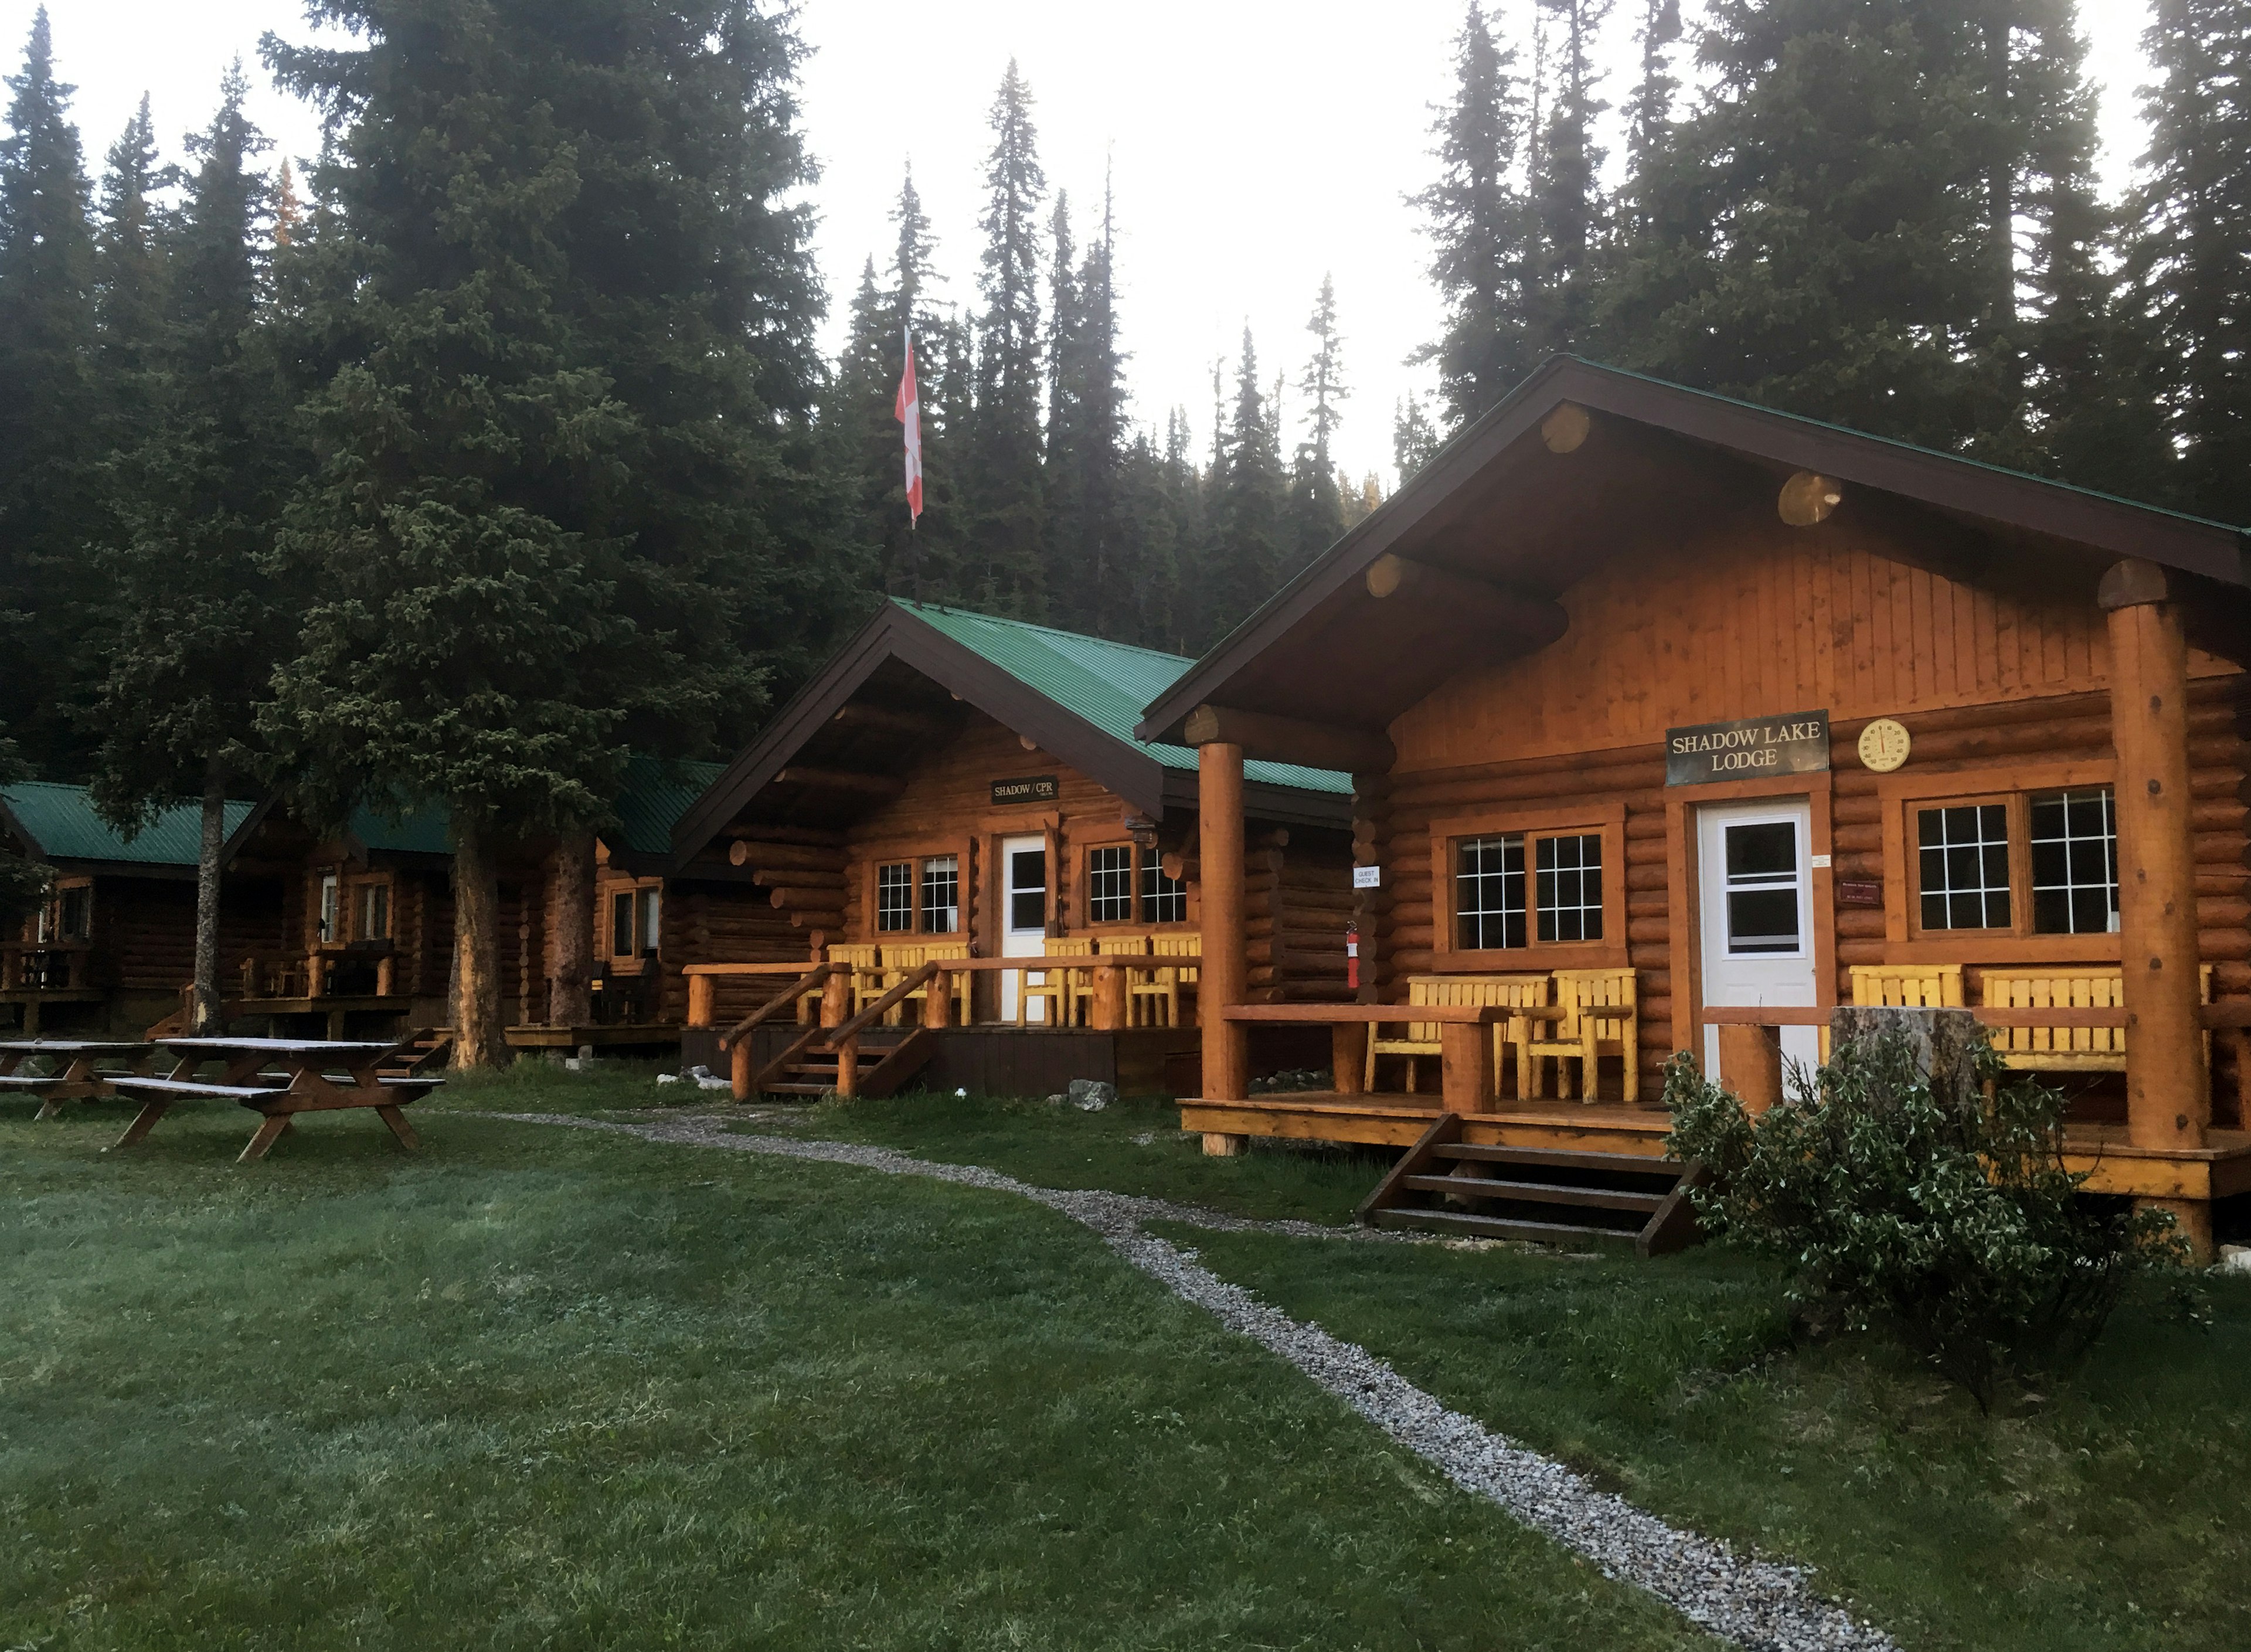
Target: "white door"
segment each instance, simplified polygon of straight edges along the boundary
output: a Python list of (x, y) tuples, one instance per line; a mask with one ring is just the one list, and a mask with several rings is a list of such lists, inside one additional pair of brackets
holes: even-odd
[[(1001, 956), (1038, 956), (1046, 951), (1048, 916), (1046, 838), (1043, 835), (1004, 838), (1000, 844), (1003, 896)], [(1014, 1022), (1018, 1011), (1020, 989), (1025, 972), (1002, 971), (1001, 1014), (1003, 1020)], [(1031, 1003), (1029, 1020), (1043, 1023), (1049, 1001), (1037, 998)], [(1034, 972), (1035, 984), (1045, 978)]]
[[(1813, 1005), (1818, 1000), (1811, 888), (1811, 807), (1804, 799), (1701, 807), (1698, 812), (1702, 955), (1702, 1002), (1707, 1005)], [(1818, 1029), (1790, 1026), (1780, 1032), (1783, 1059), (1814, 1065), (1818, 1059)], [(1717, 1028), (1705, 1028), (1705, 1071), (1724, 1083), (1719, 1063)]]

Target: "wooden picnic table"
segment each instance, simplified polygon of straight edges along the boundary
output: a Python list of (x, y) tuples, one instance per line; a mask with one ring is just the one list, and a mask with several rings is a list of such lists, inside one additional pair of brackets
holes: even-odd
[[(384, 1079), (377, 1071), (382, 1061), (399, 1047), (393, 1042), (298, 1040), (273, 1038), (191, 1037), (162, 1040), (177, 1061), (169, 1077), (125, 1077), (114, 1079), (118, 1093), (143, 1100), (143, 1109), (114, 1146), (125, 1149), (142, 1140), (176, 1101), (198, 1099), (232, 1100), (261, 1114), (264, 1120), (239, 1158), (240, 1163), (261, 1160), (301, 1113), (372, 1107), (405, 1149), (419, 1149), (419, 1141), (399, 1110), (443, 1082), (432, 1078)], [(223, 1068), (217, 1081), (200, 1081), (195, 1074), (215, 1061)]]
[[(0, 1041), (0, 1088), (38, 1094), (42, 1099), (38, 1119), (56, 1117), (62, 1100), (113, 1097), (114, 1079), (123, 1075), (97, 1072), (95, 1062), (107, 1059), (125, 1062), (131, 1075), (145, 1075), (154, 1054), (154, 1046), (146, 1042), (38, 1038)], [(48, 1075), (24, 1074), (18, 1071), (23, 1062), (33, 1056), (46, 1057), (57, 1071)]]

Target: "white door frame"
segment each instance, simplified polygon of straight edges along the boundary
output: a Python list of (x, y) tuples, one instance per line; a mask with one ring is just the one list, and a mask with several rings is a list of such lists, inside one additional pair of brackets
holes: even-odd
[[(1044, 831), (1002, 837), (997, 847), (1001, 956), (1038, 956), (1047, 951), (1047, 926), (1052, 916), (1048, 910), (1053, 869), (1046, 865), (1048, 838)], [(1036, 852), (1041, 857), (1041, 879), (1035, 889), (1040, 897), (1041, 920), (1037, 928), (1018, 929), (1015, 920), (1015, 896), (1034, 892), (1035, 886), (1015, 883), (1015, 855)], [(1039, 985), (1045, 982), (1042, 972), (1001, 971), (1001, 1018), (1013, 1024), (1017, 1015), (1021, 987), (1027, 974)], [(1049, 1000), (1035, 999), (1026, 1020), (1044, 1024)]]
[[(1694, 947), (1703, 1006), (1762, 1005), (1813, 1006), (1822, 1002), (1821, 971), (1825, 963), (1813, 874), (1827, 857), (1815, 855), (1813, 800), (1810, 794), (1802, 793), (1690, 805), (1691, 824), (1697, 871), (1693, 882)], [(1730, 882), (1740, 883), (1739, 893), (1790, 889), (1796, 892), (1797, 941), (1795, 950), (1731, 956), (1727, 951)], [(1723, 835), (1729, 827), (1786, 823), (1795, 825), (1794, 865), (1786, 877), (1748, 875), (1731, 881), (1726, 864)], [(1780, 1030), (1783, 1058), (1811, 1066), (1818, 1062), (1818, 1028), (1790, 1027)], [(1722, 1084), (1717, 1028), (1707, 1024), (1702, 1028), (1703, 1063), (1707, 1077)]]

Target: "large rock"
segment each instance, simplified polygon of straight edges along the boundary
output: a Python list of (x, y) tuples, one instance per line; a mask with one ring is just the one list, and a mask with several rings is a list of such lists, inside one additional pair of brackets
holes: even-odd
[(1833, 1010), (1831, 1024), (1832, 1056), (1850, 1045), (1896, 1030), (1906, 1033), (1915, 1049), (1918, 1069), (1929, 1077), (1934, 1095), (1962, 1106), (1978, 1105), (1983, 1093), (1976, 1071), (1977, 1051), (1986, 1044), (1986, 1031), (1968, 1009), (1899, 1008), (1870, 1006), (1840, 1006)]

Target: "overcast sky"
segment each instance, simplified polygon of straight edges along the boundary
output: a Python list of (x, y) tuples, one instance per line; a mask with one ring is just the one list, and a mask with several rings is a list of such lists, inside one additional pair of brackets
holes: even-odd
[[(1341, 459), (1355, 472), (1377, 469), (1390, 487), (1390, 421), (1396, 399), (1429, 376), (1402, 363), (1439, 324), (1416, 215), (1402, 200), (1428, 181), (1430, 105), (1448, 92), (1450, 38), (1460, 26), (1463, 0), (1158, 0), (1100, 8), (1038, 0), (800, 0), (805, 129), (821, 165), (818, 254), (834, 302), (824, 337), (833, 350), (864, 258), (891, 245), (887, 216), (911, 156), (954, 300), (972, 303), (988, 107), (1011, 53), (1035, 90), (1041, 151), (1051, 186), (1068, 189), (1083, 241), (1099, 205), (1106, 160), (1114, 176), (1121, 316), (1138, 417), (1155, 423), (1180, 403), (1208, 441), (1214, 357), (1235, 358), (1246, 320), (1255, 333), (1264, 378), (1298, 374), (1309, 351), (1304, 327), (1325, 272), (1335, 277), (1352, 399), (1339, 435)], [(50, 5), (60, 76), (79, 87), (75, 107), (93, 168), (147, 90), (167, 152), (208, 117), (224, 65), (240, 52), (259, 90), (253, 115), (289, 155), (312, 152), (318, 136), (309, 112), (272, 90), (255, 59), (262, 31), (306, 37), (301, 9), (286, 0), (58, 0)], [(2103, 101), (2105, 182), (2122, 187), (2142, 146), (2134, 92), (2148, 75), (2138, 45), (2146, 0), (2081, 0)], [(1639, 3), (1623, 0), (1609, 29), (1610, 101), (1631, 93)], [(36, 0), (0, 0), (0, 57), (17, 68)], [(1527, 37), (1534, 0), (1487, 0), (1518, 38)]]

